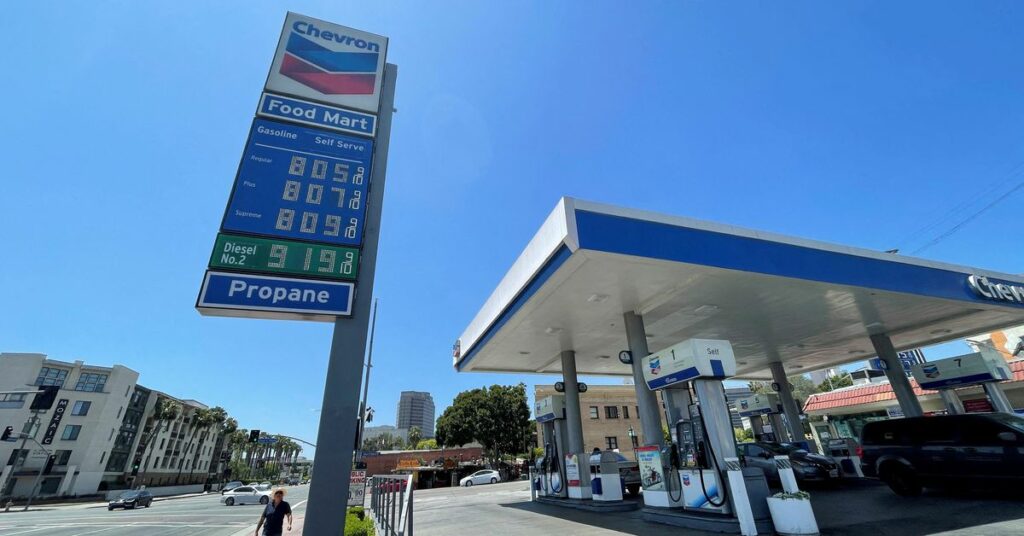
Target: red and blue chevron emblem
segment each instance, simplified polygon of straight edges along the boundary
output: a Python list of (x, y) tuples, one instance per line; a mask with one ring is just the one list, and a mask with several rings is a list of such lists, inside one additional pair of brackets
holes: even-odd
[(324, 94), (337, 95), (369, 95), (374, 94), (379, 53), (373, 52), (346, 52), (332, 51), (293, 32), (291, 32), (280, 69), (281, 74)]

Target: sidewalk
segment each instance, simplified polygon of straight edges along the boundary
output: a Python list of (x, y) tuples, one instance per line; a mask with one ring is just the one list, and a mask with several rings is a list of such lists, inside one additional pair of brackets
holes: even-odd
[[(304, 515), (293, 515), (293, 523), (290, 533), (287, 529), (287, 524), (285, 524), (285, 529), (284, 536), (300, 536), (303, 531)], [(256, 525), (255, 523), (247, 527), (235, 532), (230, 536), (252, 536), (256, 534)]]

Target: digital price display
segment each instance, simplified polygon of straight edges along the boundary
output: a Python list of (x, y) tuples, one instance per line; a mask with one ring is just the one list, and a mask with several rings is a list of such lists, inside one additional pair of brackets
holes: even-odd
[(348, 246), (360, 246), (362, 239), (365, 203), (373, 149), (371, 140), (256, 118), (253, 124), (222, 225), (222, 230)]
[(319, 245), (288, 240), (255, 238), (257, 237), (218, 234), (209, 264), (210, 268), (218, 268), (245, 271), (303, 275), (329, 279), (356, 279), (358, 272), (359, 251), (353, 248)]

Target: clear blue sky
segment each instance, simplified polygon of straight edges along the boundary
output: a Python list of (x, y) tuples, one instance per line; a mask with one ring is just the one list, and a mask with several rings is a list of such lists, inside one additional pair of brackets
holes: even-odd
[[(60, 359), (132, 366), (147, 386), (226, 408), (245, 425), (314, 440), (331, 328), (327, 324), (200, 317), (193, 305), (286, 9), (392, 37), (389, 60), (401, 66), (376, 291), (381, 303), (370, 404), (379, 410), (377, 423), (392, 423), (400, 390), (432, 391), (440, 411), (460, 390), (519, 378), (454, 373), (449, 348), (561, 195), (566, 195), (869, 248), (914, 250), (951, 223), (918, 238), (910, 235), (966, 201), (978, 208), (1022, 180), (1024, 111), (1024, 6), (1016, 2), (823, 2), (789, 3), (658, 2), (635, 10), (620, 2), (494, 3), (328, 2), (18, 2), (6, 5), (0, 27), (5, 73), (0, 89), (2, 136), (0, 351), (39, 351)], [(922, 255), (930, 258), (1017, 273), (1024, 263), (1019, 243), (1021, 194), (1017, 193)]]

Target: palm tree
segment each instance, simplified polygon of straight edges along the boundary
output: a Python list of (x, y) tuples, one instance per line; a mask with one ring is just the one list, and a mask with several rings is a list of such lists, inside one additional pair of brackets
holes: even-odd
[[(207, 428), (215, 422), (215, 415), (208, 409), (202, 408), (198, 408), (193, 411), (191, 422), (191, 432), (189, 440), (185, 445), (183, 457), (189, 453), (194, 443), (195, 438), (199, 431)], [(197, 455), (193, 454), (190, 464), (189, 483), (193, 472)], [(183, 470), (183, 464), (179, 464), (178, 474), (175, 481), (178, 481)], [(196, 448), (197, 454), (199, 449)]]
[(146, 444), (145, 448), (149, 452), (143, 459), (143, 472), (137, 481), (141, 483), (150, 465), (149, 463), (153, 448), (156, 442), (156, 437), (160, 431), (161, 425), (163, 422), (163, 432), (169, 427), (171, 422), (177, 419), (182, 409), (180, 405), (169, 399), (161, 397), (158, 400), (151, 418), (151, 430), (146, 440)]

